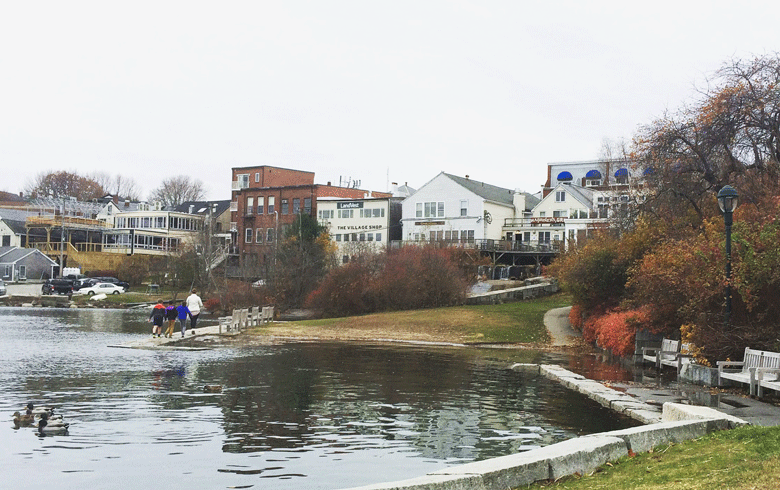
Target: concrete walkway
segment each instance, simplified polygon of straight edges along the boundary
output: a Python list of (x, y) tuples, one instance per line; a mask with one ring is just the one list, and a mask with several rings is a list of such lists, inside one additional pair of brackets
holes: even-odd
[(186, 337), (182, 337), (179, 330), (175, 331), (172, 338), (158, 337), (151, 336), (151, 324), (149, 324), (149, 335), (140, 337), (136, 340), (120, 344), (110, 345), (108, 347), (120, 348), (143, 349), (156, 350), (154, 349), (198, 350), (207, 350), (213, 348), (207, 344), (212, 342), (216, 344), (219, 337), (240, 335), (235, 331), (227, 332), (223, 328), (221, 332), (219, 325), (210, 325), (186, 330)]
[(571, 306), (549, 310), (544, 316), (543, 321), (551, 338), (551, 345), (556, 346), (567, 346), (572, 344), (572, 338), (577, 338), (581, 337), (581, 333), (576, 331), (572, 328), (568, 318)]

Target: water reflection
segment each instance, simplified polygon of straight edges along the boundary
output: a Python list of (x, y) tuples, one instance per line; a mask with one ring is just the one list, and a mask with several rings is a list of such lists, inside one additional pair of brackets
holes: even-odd
[[(9, 486), (75, 488), (99, 481), (101, 488), (147, 488), (149, 484), (194, 485), (198, 488), (255, 485), (272, 478), (275, 488), (338, 488), (417, 476), (448, 465), (513, 453), (585, 434), (634, 425), (585, 398), (531, 373), (507, 370), (512, 363), (551, 362), (547, 355), (532, 351), (480, 351), (469, 349), (366, 345), (343, 343), (298, 343), (242, 349), (218, 349), (210, 351), (141, 351), (106, 347), (147, 334), (146, 313), (117, 310), (68, 310), (1, 308), (0, 328), (6, 333), (0, 342), (0, 389), (4, 394), (0, 407), (9, 415), (29, 400), (56, 404), (72, 424), (69, 437), (36, 439), (28, 430), (0, 431), (0, 444), (13, 450)], [(203, 393), (204, 384), (222, 384), (223, 393)], [(36, 479), (31, 483), (23, 474), (36, 470)]]

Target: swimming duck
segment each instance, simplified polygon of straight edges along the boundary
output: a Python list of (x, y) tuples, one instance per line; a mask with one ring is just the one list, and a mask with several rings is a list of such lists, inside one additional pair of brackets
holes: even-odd
[(30, 426), (34, 423), (34, 416), (31, 414), (26, 414), (22, 415), (19, 411), (13, 413), (13, 419), (15, 428)]
[(27, 403), (26, 410), (31, 414), (39, 416), (45, 413), (50, 416), (52, 416), (55, 409), (54, 407), (48, 407), (42, 406), (36, 407), (31, 403)]
[(205, 385), (204, 388), (204, 393), (218, 393), (222, 392), (222, 386), (220, 385)]
[(38, 432), (41, 434), (62, 434), (67, 433), (69, 425), (68, 423), (63, 423), (62, 420), (49, 422), (48, 418), (44, 413), (38, 423)]

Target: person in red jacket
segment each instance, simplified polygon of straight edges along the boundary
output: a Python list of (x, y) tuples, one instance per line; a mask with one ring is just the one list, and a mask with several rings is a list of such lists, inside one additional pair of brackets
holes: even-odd
[(150, 314), (149, 321), (153, 322), (152, 337), (161, 337), (162, 329), (163, 322), (166, 317), (165, 307), (162, 299), (159, 299), (157, 303), (153, 308)]

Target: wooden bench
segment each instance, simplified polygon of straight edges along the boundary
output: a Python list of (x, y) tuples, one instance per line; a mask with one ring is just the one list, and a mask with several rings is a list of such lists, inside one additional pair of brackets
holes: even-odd
[(768, 351), (756, 350), (748, 347), (745, 350), (743, 361), (717, 361), (719, 380), (725, 379), (739, 382), (750, 385), (750, 396), (758, 394), (758, 382), (757, 371), (760, 370), (764, 387), (772, 389), (771, 386), (777, 383), (777, 376), (775, 370), (780, 371), (780, 353)]
[(656, 367), (658, 369), (665, 365), (676, 365), (678, 355), (680, 351), (680, 341), (671, 339), (663, 338), (660, 346), (642, 347), (642, 355), (643, 361), (647, 361), (653, 363)]
[(274, 306), (261, 307), (262, 309), (260, 318), (260, 322), (263, 323), (269, 322), (267, 323), (273, 322), (274, 316)]

